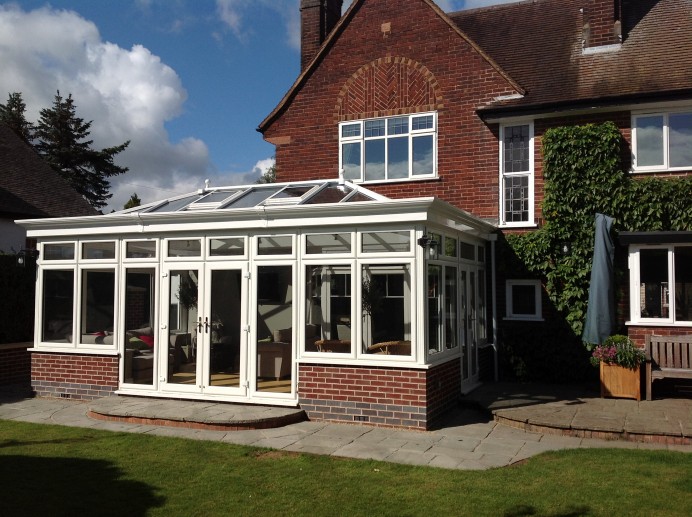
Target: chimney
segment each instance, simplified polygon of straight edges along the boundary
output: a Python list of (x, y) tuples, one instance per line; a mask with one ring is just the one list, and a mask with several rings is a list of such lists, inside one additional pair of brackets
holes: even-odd
[(622, 41), (621, 24), (622, 10), (622, 0), (586, 0), (586, 5), (584, 9), (584, 47), (589, 48), (620, 44)]
[(340, 19), (342, 10), (343, 0), (301, 0), (300, 8), (301, 14), (301, 72), (305, 69), (309, 62), (314, 58), (321, 46)]

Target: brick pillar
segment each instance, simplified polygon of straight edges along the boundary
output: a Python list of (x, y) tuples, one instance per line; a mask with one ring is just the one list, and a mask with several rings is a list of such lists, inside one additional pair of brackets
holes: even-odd
[(621, 0), (586, 0), (584, 10), (584, 35), (585, 47), (588, 48), (617, 44), (621, 42)]
[(307, 65), (314, 57), (325, 40), (339, 20), (341, 15), (343, 0), (301, 0), (300, 10), (301, 12), (301, 71), (305, 69)]

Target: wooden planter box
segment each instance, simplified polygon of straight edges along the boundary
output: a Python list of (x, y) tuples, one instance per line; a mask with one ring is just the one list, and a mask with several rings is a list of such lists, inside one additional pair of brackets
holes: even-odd
[(600, 371), (601, 397), (632, 398), (641, 401), (641, 368), (629, 369), (625, 367), (617, 365), (611, 365), (600, 362)]

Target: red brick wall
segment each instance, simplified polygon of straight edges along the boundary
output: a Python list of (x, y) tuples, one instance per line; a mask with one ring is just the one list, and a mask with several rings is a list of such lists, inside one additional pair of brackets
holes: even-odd
[(15, 385), (23, 384), (28, 386), (30, 382), (30, 376), (31, 364), (30, 353), (26, 351), (32, 344), (24, 345), (0, 345), (0, 386)]
[(59, 398), (67, 398), (88, 400), (111, 395), (118, 387), (118, 356), (108, 356), (67, 354), (35, 352), (31, 355), (32, 370), (31, 377), (32, 387), (38, 396)]
[(420, 429), (428, 429), (441, 414), (459, 399), (460, 387), (460, 368), (458, 359), (427, 370), (380, 367), (366, 367), (299, 364), (299, 380), (298, 391), (300, 404), (311, 420), (322, 420), (348, 422), (362, 422), (385, 427), (398, 427)]
[[(423, 73), (427, 83), (437, 90), (435, 108), (438, 113), (438, 161), (439, 179), (420, 182), (405, 182), (378, 186), (374, 189), (390, 197), (436, 196), (482, 217), (498, 217), (498, 162), (497, 125), (487, 126), (475, 114), (476, 109), (498, 96), (516, 93), (513, 87), (469, 44), (448, 25), (424, 2), (408, 2), (405, 9), (397, 9), (401, 3), (385, 0), (364, 3), (319, 66), (307, 80), (285, 111), (265, 132), (266, 139), (287, 142), (276, 147), (277, 177), (278, 181), (338, 178), (338, 121), (357, 115), (342, 113), (344, 88), (367, 65), (389, 59), (405, 59), (412, 74)], [(419, 96), (421, 105), (400, 104), (410, 97), (400, 93), (404, 72), (392, 72), (394, 76), (381, 79), (389, 82), (388, 88), (378, 89), (392, 95), (375, 103), (365, 102), (365, 106), (386, 106), (380, 111), (363, 113), (362, 116), (382, 116), (431, 110), (429, 96)], [(416, 88), (422, 87), (423, 81), (412, 81)], [(389, 24), (389, 32), (383, 32), (383, 24)]]
[(589, 26), (589, 35), (585, 46), (590, 47), (617, 44), (620, 40), (615, 33), (615, 22), (620, 20), (620, 0), (590, 0), (585, 8), (585, 23), (588, 22)]
[(645, 345), (647, 336), (651, 335), (666, 336), (675, 336), (692, 334), (692, 328), (668, 327), (657, 327), (635, 326), (633, 325), (628, 327), (628, 335), (638, 346), (643, 348)]

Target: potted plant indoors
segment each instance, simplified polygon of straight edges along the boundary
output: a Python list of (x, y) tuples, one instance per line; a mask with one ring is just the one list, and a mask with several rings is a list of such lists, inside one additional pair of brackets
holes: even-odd
[(645, 360), (644, 351), (638, 348), (626, 335), (614, 335), (605, 339), (603, 343), (594, 347), (591, 359), (592, 364), (600, 367), (601, 397), (616, 397), (633, 398), (641, 401), (641, 365)]

